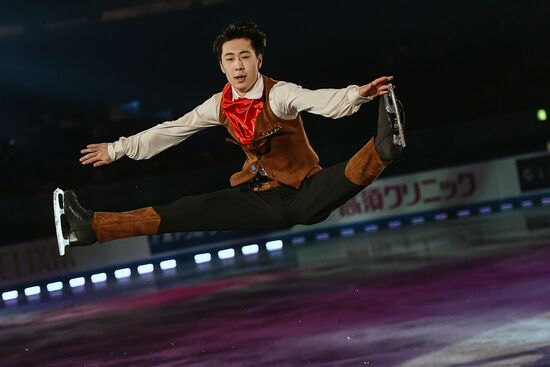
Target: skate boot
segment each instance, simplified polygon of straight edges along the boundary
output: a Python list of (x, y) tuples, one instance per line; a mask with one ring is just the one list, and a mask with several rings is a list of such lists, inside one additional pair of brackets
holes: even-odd
[(70, 246), (84, 246), (91, 245), (97, 242), (96, 236), (92, 227), (92, 212), (82, 207), (77, 200), (76, 195), (73, 191), (64, 191), (58, 188), (54, 191), (53, 198), (54, 215), (59, 253), (62, 257), (65, 253), (65, 247)]
[(393, 85), (388, 83), (389, 91), (380, 100), (379, 106), (378, 129), (375, 141), (376, 150), (384, 162), (391, 162), (398, 158), (402, 151), (406, 146), (404, 134), (405, 114), (401, 102), (396, 96)]
[(389, 88), (389, 92), (380, 99), (378, 123), (378, 130), (376, 136), (372, 139), (353, 156), (348, 162), (345, 169), (345, 176), (352, 182), (357, 185), (366, 186), (376, 179), (384, 169), (388, 165), (398, 157), (406, 146), (404, 136), (404, 115), (402, 105), (395, 95), (393, 84), (388, 84)]

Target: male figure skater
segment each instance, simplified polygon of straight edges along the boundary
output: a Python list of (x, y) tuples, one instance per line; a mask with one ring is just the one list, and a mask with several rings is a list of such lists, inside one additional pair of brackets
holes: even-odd
[(377, 134), (348, 161), (324, 169), (320, 167), (318, 157), (308, 142), (300, 115), (304, 111), (337, 119), (357, 112), (361, 104), (388, 93), (392, 76), (384, 76), (362, 86), (352, 85), (342, 89), (308, 90), (292, 83), (276, 81), (260, 74), (267, 37), (254, 23), (238, 22), (227, 26), (214, 42), (213, 51), (228, 82), (222, 90), (179, 119), (162, 123), (130, 137), (123, 137), (112, 143), (91, 144), (81, 151), (80, 161), (85, 165), (101, 166), (127, 156), (133, 159), (146, 159), (184, 140), (194, 133), (207, 127), (224, 126), (244, 151), (247, 157), (242, 169), (230, 178), (231, 188), (206, 194), (184, 197), (170, 204), (143, 208), (127, 212), (91, 212), (80, 206), (73, 191), (65, 192), (59, 205), (63, 210), (66, 221), (59, 221), (64, 243), (60, 245), (60, 253), (64, 254), (64, 247), (86, 245), (127, 237), (179, 231), (236, 230), (271, 230), (287, 228), (297, 224), (312, 224), (323, 220), (334, 210), (359, 192), (379, 175), (385, 167), (399, 155), (404, 146), (396, 137), (402, 137), (380, 99)]

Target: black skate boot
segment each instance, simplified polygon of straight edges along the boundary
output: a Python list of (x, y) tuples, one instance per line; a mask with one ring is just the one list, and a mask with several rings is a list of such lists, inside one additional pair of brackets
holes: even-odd
[(64, 192), (60, 189), (54, 190), (54, 213), (59, 251), (60, 255), (64, 255), (66, 246), (85, 246), (94, 244), (97, 240), (92, 227), (92, 219), (93, 213), (80, 205), (73, 190)]
[(403, 108), (401, 103), (395, 94), (393, 85), (389, 83), (389, 92), (382, 97), (379, 104), (378, 129), (375, 139), (375, 144), (376, 150), (382, 160), (386, 162), (390, 162), (397, 159), (406, 145), (404, 135), (404, 129), (405, 117)]

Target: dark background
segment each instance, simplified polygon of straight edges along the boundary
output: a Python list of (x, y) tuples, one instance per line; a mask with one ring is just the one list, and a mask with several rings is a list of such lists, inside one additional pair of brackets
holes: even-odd
[[(34, 1), (21, 0), (12, 4), (0, 3), (0, 197), (1, 243), (10, 243), (54, 235), (50, 193), (57, 187), (76, 190), (85, 205), (94, 210), (123, 210), (170, 201), (180, 196), (227, 187), (229, 175), (240, 168), (244, 156), (237, 146), (224, 142), (224, 128), (206, 129), (183, 143), (147, 161), (133, 161), (126, 158), (99, 169), (79, 165), (80, 149), (89, 143), (113, 141), (167, 120), (178, 118), (220, 90), (226, 82), (210, 49), (215, 36), (229, 23), (236, 20), (254, 20), (269, 36), (262, 73), (275, 79), (290, 81), (308, 88), (337, 87), (367, 83), (380, 75), (393, 75), (406, 111), (408, 148), (402, 158), (385, 172), (386, 176), (496, 158), (509, 155), (545, 150), (550, 130), (548, 123), (536, 121), (536, 109), (550, 107), (549, 68), (550, 2), (501, 0), (448, 2), (434, 1), (320, 1), (306, 0), (254, 1), (250, 0)], [(303, 115), (310, 140), (325, 166), (346, 159), (371, 138), (376, 128), (376, 104), (366, 104), (355, 116), (335, 121), (312, 115)]]

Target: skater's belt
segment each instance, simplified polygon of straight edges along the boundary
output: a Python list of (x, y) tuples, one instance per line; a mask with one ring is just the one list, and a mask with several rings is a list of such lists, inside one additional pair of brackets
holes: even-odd
[(251, 190), (254, 191), (265, 191), (273, 189), (280, 186), (280, 184), (276, 181), (272, 181), (268, 182), (265, 182), (258, 186), (255, 186), (251, 187)]
[[(281, 185), (280, 183), (266, 176), (258, 175), (252, 179), (248, 181), (248, 185), (251, 191), (259, 192), (260, 191), (265, 191), (273, 189)], [(321, 171), (321, 167), (319, 165), (315, 165), (308, 174), (305, 178), (308, 178)]]
[(265, 191), (270, 190), (279, 186), (281, 185), (278, 182), (267, 177), (259, 175), (248, 181), (248, 185), (250, 189), (250, 190), (258, 192), (259, 191)]

